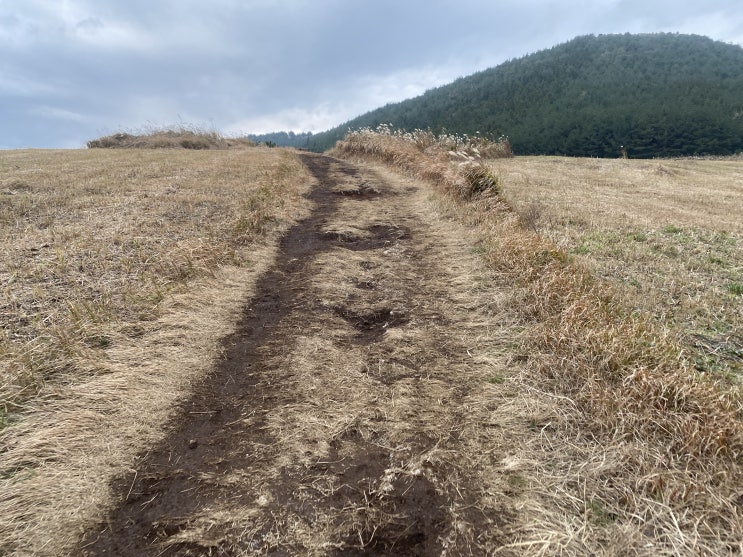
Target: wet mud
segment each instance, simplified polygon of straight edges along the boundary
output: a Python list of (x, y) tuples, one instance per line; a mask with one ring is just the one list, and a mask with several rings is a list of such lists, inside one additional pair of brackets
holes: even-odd
[[(373, 257), (355, 264), (359, 276), (352, 280), (353, 298), (369, 296), (363, 305), (325, 304), (309, 291), (318, 257), (333, 250), (374, 253), (407, 245), (415, 261), (415, 231), (408, 224), (382, 222), (339, 233), (330, 226), (342, 202), (374, 203), (396, 193), (387, 190), (382, 180), (360, 177), (356, 167), (327, 157), (307, 155), (302, 160), (318, 181), (309, 195), (315, 206), (311, 214), (288, 231), (281, 241), (278, 258), (270, 271), (262, 277), (235, 333), (225, 340), (222, 360), (179, 407), (162, 443), (143, 452), (134, 471), (111, 486), (120, 503), (80, 543), (80, 553), (91, 556), (302, 555), (302, 548), (280, 538), (289, 525), (277, 517), (291, 516), (309, 529), (333, 527), (339, 535), (311, 554), (337, 557), (383, 555), (418, 556), (441, 555), (447, 543), (450, 555), (485, 553), (446, 539), (445, 533), (452, 528), (449, 508), (456, 504), (467, 509), (467, 481), (455, 491), (431, 480), (433, 472), (409, 469), (390, 473), (397, 459), (424, 452), (444, 442), (456, 447), (457, 439), (412, 431), (404, 449), (390, 451), (383, 434), (370, 434), (371, 428), (350, 428), (328, 440), (323, 457), (307, 456), (311, 464), (276, 464), (288, 459), (268, 419), (280, 408), (304, 403), (297, 394), (295, 369), (284, 359), (296, 331), (308, 330), (327, 320), (349, 330), (336, 344), (356, 347), (371, 362), (386, 362), (367, 374), (383, 388), (403, 383), (410, 389), (427, 377), (427, 352), (406, 355), (404, 349), (381, 342), (393, 329), (403, 332), (414, 323), (446, 324), (448, 316), (402, 309), (379, 298), (380, 278), (366, 276), (379, 265)], [(473, 533), (507, 519), (507, 510), (497, 515), (471, 510), (461, 511)], [(443, 294), (435, 292), (419, 293), (417, 284), (403, 285), (402, 299)], [(197, 516), (201, 522), (213, 514), (213, 526), (202, 527), (198, 536), (189, 534)], [(458, 358), (442, 343), (432, 348), (437, 358)], [(282, 472), (267, 485), (263, 469), (280, 468)], [(225, 511), (246, 515), (232, 521), (215, 518)], [(245, 516), (258, 516), (253, 530), (246, 534)], [(372, 413), (368, 423), (378, 422), (381, 429), (388, 417)], [(453, 399), (438, 402), (456, 406), (457, 388), (451, 389)], [(440, 476), (448, 473), (444, 464), (438, 464)], [(333, 487), (320, 488), (321, 480)]]

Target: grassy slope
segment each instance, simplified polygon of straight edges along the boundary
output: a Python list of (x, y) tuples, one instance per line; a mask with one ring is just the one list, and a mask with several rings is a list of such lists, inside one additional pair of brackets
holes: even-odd
[[(63, 517), (76, 524), (105, 500), (106, 478), (152, 436), (167, 408), (207, 366), (235, 314), (235, 301), (247, 296), (246, 278), (254, 277), (271, 253), (266, 246), (299, 206), (298, 196), (307, 179), (293, 157), (277, 150), (203, 152), (137, 151), (7, 152), (0, 156), (3, 179), (0, 187), (2, 314), (8, 326), (1, 345), (2, 402), (15, 422), (2, 433), (3, 445), (0, 508), (0, 539), (30, 539), (29, 525)], [(525, 232), (513, 210), (489, 195), (458, 202), (460, 216), (477, 226), (485, 241), (482, 251), (504, 280), (519, 287), (518, 306), (528, 330), (522, 353), (535, 373), (528, 388), (546, 389), (564, 402), (556, 413), (536, 423), (555, 460), (540, 462), (540, 477), (523, 479), (564, 509), (564, 529), (547, 532), (536, 515), (522, 535), (524, 552), (622, 546), (656, 554), (734, 551), (743, 531), (739, 515), (740, 397), (694, 374), (666, 327), (634, 315), (625, 300), (547, 242)], [(740, 308), (739, 296), (725, 286), (740, 276), (740, 246), (720, 237), (739, 239), (733, 208), (740, 193), (728, 178), (741, 170), (737, 162), (568, 161), (564, 159), (505, 159), (490, 166), (525, 222), (583, 258), (591, 270), (610, 277), (620, 270), (643, 287), (665, 289), (637, 274), (663, 262), (665, 277), (694, 276), (684, 262), (703, 274), (705, 260), (732, 273), (699, 300), (732, 300), (725, 307)], [(472, 193), (451, 164), (438, 160), (429, 175), (445, 186), (453, 178), (452, 192)], [(693, 183), (698, 180), (715, 187), (720, 197), (703, 209)], [(389, 152), (389, 162), (428, 163), (407, 146)], [(604, 201), (576, 215), (588, 192)], [(661, 191), (670, 192), (657, 205), (644, 201)], [(151, 393), (170, 389), (172, 397), (154, 398)]]
[[(458, 195), (461, 175), (444, 150), (421, 149), (403, 137), (364, 131), (350, 135), (334, 149), (341, 156), (378, 159), (404, 172), (427, 178), (457, 201), (459, 217), (477, 227), (483, 238), (483, 254), (506, 284), (519, 288), (513, 302), (526, 328), (521, 349), (532, 373), (523, 386), (560, 399), (559, 409), (533, 425), (541, 430), (545, 443), (532, 448), (540, 466), (532, 479), (545, 499), (563, 510), (564, 522), (557, 526), (536, 513), (528, 518), (517, 546), (529, 554), (594, 553), (657, 555), (718, 554), (742, 550), (743, 528), (739, 507), (741, 481), (740, 458), (743, 453), (743, 406), (738, 388), (698, 373), (686, 357), (673, 328), (626, 304), (623, 293), (598, 277), (554, 244), (528, 230), (529, 220), (518, 217), (507, 201), (490, 191), (472, 197)], [(493, 162), (492, 168), (509, 167), (518, 175), (520, 159)]]
[(55, 556), (75, 542), (80, 525), (97, 518), (107, 502), (109, 479), (127, 470), (142, 447), (156, 441), (174, 403), (188, 394), (189, 384), (207, 372), (220, 353), (220, 341), (233, 330), (254, 282), (273, 259), (277, 236), (307, 209), (302, 195), (311, 180), (297, 158), (287, 151), (262, 149), (206, 151), (166, 150), (95, 150), (73, 151), (12, 151), (0, 153), (0, 348), (0, 464), (0, 555), (19, 547)]
[(281, 206), (286, 201), (275, 190), (299, 169), (287, 154), (256, 150), (214, 152), (162, 151), (90, 151), (61, 152), (25, 151), (3, 153), (0, 157), (3, 181), (0, 185), (0, 314), (5, 325), (0, 340), (0, 360), (3, 366), (0, 411), (7, 411), (44, 388), (46, 382), (58, 380), (81, 365), (94, 373), (97, 353), (116, 342), (118, 338), (137, 336), (145, 323), (158, 316), (158, 306), (168, 293), (185, 285), (191, 279), (213, 273), (222, 264), (240, 265), (246, 261), (245, 248), (271, 228), (275, 219), (286, 217)]
[(546, 157), (528, 157), (518, 159), (494, 161), (489, 167), (499, 176), (505, 195), (529, 226), (577, 258), (603, 278), (621, 287), (629, 304), (653, 315), (661, 327), (672, 327), (681, 333), (683, 344), (698, 370), (726, 374), (743, 381), (743, 223), (739, 213), (743, 203), (743, 159), (711, 160), (666, 160), (658, 161), (571, 159)]

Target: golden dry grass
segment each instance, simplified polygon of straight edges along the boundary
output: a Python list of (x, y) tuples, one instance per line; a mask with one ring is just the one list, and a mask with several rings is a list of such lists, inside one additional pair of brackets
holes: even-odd
[(443, 134), (438, 136), (429, 131), (417, 130), (406, 132), (382, 125), (374, 130), (366, 128), (348, 133), (329, 153), (342, 156), (351, 154), (387, 163), (411, 176), (425, 180), (458, 199), (467, 200), (482, 192), (499, 193), (499, 186), (497, 181), (482, 160), (513, 157), (510, 143), (505, 139), (495, 142), (483, 138)]
[(311, 180), (295, 155), (279, 149), (204, 151), (11, 151), (0, 154), (0, 313), (3, 327), (0, 339), (0, 407), (3, 428), (0, 437), (0, 553), (58, 555), (77, 542), (81, 527), (96, 520), (109, 503), (109, 481), (129, 468), (137, 453), (163, 435), (162, 427), (179, 398), (187, 396), (191, 383), (209, 371), (221, 352), (220, 340), (232, 331), (259, 275), (273, 262), (278, 234), (308, 210), (302, 195)]
[(245, 248), (276, 224), (276, 220), (289, 218), (282, 205), (287, 203), (282, 189), (296, 179), (299, 166), (288, 155), (261, 149), (220, 153), (99, 151), (45, 152), (20, 151), (3, 153), (0, 159), (3, 179), (0, 188), (0, 315), (2, 319), (0, 409), (7, 412), (38, 393), (49, 381), (66, 381), (67, 371), (96, 373), (98, 356), (121, 338), (137, 337), (146, 322), (153, 320), (164, 297), (193, 278), (211, 274), (224, 264), (239, 265), (247, 261)]
[[(517, 331), (504, 289), (492, 281), (492, 271), (471, 248), (477, 241), (476, 232), (452, 220), (452, 214), (432, 202), (426, 184), (364, 168), (343, 174), (333, 162), (329, 174), (339, 180), (335, 193), (372, 187), (383, 193), (369, 197), (340, 195), (336, 210), (324, 214), (317, 229), (308, 227), (303, 233), (344, 239), (311, 256), (298, 274), (286, 273), (283, 285), (294, 294), (281, 302), (292, 308), (272, 329), (272, 340), (262, 345), (255, 388), (240, 394), (249, 400), (242, 415), (246, 428), (227, 447), (240, 456), (240, 465), (221, 466), (222, 457), (200, 474), (194, 486), (228, 486), (229, 494), (159, 519), (163, 529), (162, 546), (200, 554), (261, 555), (274, 552), (318, 556), (348, 553), (423, 554), (478, 555), (490, 554), (510, 536), (505, 530), (522, 519), (515, 509), (540, 504), (519, 476), (534, 467), (521, 445), (539, 437), (528, 425), (542, 410), (531, 392), (525, 396), (505, 380), (518, 366), (508, 362)], [(372, 315), (381, 308), (406, 319), (385, 324), (373, 342), (358, 341), (365, 328), (348, 316)], [(354, 239), (368, 239), (380, 227), (393, 227), (402, 233), (372, 249), (348, 249)], [(147, 505), (148, 493), (137, 500)]]
[[(509, 182), (502, 170), (520, 159), (498, 161), (491, 172), (466, 174), (483, 163), (431, 145), (409, 145), (407, 138), (373, 137), (372, 143), (340, 144), (338, 154), (377, 158), (432, 181), (449, 195), (433, 208), (426, 192), (416, 193), (409, 209), (392, 195), (377, 215), (346, 199), (337, 218), (325, 223), (327, 233), (360, 236), (374, 224), (408, 226), (417, 243), (395, 242), (375, 255), (333, 250), (317, 259), (307, 293), (313, 308), (373, 309), (380, 305), (422, 318), (386, 331), (376, 348), (343, 346), (356, 332), (337, 313), (298, 328), (290, 319), (284, 324), (294, 337), (266, 362), (289, 375), (280, 392), (288, 400), (265, 417), (276, 444), (256, 448), (255, 455), (277, 455), (270, 467), (202, 479), (257, 490), (254, 508), (204, 508), (171, 542), (197, 541), (206, 553), (217, 547), (213, 532), (226, 524), (248, 540), (261, 533), (259, 551), (284, 547), (314, 548), (316, 554), (373, 541), (378, 525), (396, 525), (399, 518), (386, 495), (393, 487), (431, 485), (439, 496), (464, 490), (473, 507), (454, 497), (445, 512), (447, 545), (504, 555), (672, 555), (743, 553), (741, 398), (736, 391), (696, 372), (678, 341), (675, 326), (637, 310), (622, 291), (597, 278), (595, 270), (524, 227), (525, 222), (496, 192)], [(0, 552), (22, 555), (68, 555), (84, 530), (97, 522), (111, 503), (110, 478), (124, 476), (140, 451), (158, 441), (173, 404), (189, 395), (191, 383), (209, 371), (220, 354), (220, 340), (233, 330), (255, 280), (272, 262), (276, 234), (308, 207), (298, 198), (309, 180), (293, 155), (280, 151), (95, 151), (81, 152), (13, 152), (1, 154), (2, 318), (10, 323), (2, 343), (2, 396), (12, 422), (0, 434)], [(390, 456), (379, 477), (370, 476), (367, 505), (334, 516), (314, 504), (316, 523), (286, 506), (268, 517), (273, 495), (285, 493), (287, 471), (311, 480), (292, 495), (297, 500), (330, 498), (341, 486), (333, 474), (311, 466), (337, 458), (365, 461), (367, 448)], [(503, 523), (488, 524), (488, 537), (472, 524), (503, 511)], [(354, 537), (335, 546), (326, 545), (339, 528)], [(359, 297), (359, 284), (376, 285), (369, 298)], [(664, 222), (659, 234), (682, 234), (674, 231)], [(400, 180), (398, 195), (409, 187)]]
[[(535, 483), (546, 508), (561, 508), (563, 519), (555, 521), (555, 514), (533, 506), (515, 535), (516, 541), (500, 549), (506, 552), (517, 549), (528, 555), (585, 554), (690, 555), (740, 553), (743, 549), (743, 516), (740, 511), (743, 482), (740, 465), (743, 454), (743, 407), (739, 390), (697, 372), (680, 345), (672, 323), (663, 323), (627, 304), (624, 295), (548, 240), (527, 229), (534, 222), (523, 208), (521, 218), (504, 199), (490, 191), (468, 198), (457, 194), (457, 176), (442, 184), (443, 160), (415, 151), (409, 144), (384, 138), (356, 136), (338, 143), (334, 152), (344, 156), (376, 159), (427, 179), (432, 168), (434, 184), (452, 195), (458, 217), (476, 226), (483, 239), (482, 252), (504, 284), (517, 286), (512, 302), (527, 329), (521, 340), (521, 351), (530, 371), (522, 377), (522, 389), (544, 393), (544, 400), (553, 400), (552, 412), (533, 424), (542, 433), (540, 443), (530, 445), (539, 461), (524, 481)], [(491, 162), (493, 173), (502, 177), (505, 168), (518, 176), (520, 159)]]
[(188, 149), (195, 150), (248, 148), (256, 145), (246, 138), (227, 138), (214, 131), (206, 131), (197, 127), (182, 125), (165, 128), (154, 128), (135, 133), (122, 132), (92, 140), (87, 143), (88, 148), (147, 149)]
[(631, 305), (654, 316), (661, 327), (672, 326), (683, 336), (682, 341), (697, 369), (740, 378), (743, 371), (743, 161), (737, 158), (715, 160), (694, 159), (657, 161), (574, 159), (551, 157), (526, 157), (492, 162), (489, 167), (499, 177), (505, 196), (529, 226), (578, 259), (601, 277), (621, 287)]

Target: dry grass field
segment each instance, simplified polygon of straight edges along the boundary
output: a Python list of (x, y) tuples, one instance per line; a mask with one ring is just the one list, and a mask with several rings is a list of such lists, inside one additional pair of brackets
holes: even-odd
[(714, 372), (738, 379), (743, 378), (743, 161), (740, 157), (720, 160), (608, 160), (547, 157), (521, 157), (494, 161), (489, 166), (498, 176), (505, 195), (527, 225), (578, 259), (601, 277), (622, 287), (632, 305), (642, 312), (652, 313), (661, 327), (676, 329), (698, 370)]
[(31, 551), (69, 545), (69, 532), (101, 510), (111, 478), (128, 467), (135, 456), (159, 436), (173, 405), (188, 392), (190, 383), (207, 373), (221, 352), (220, 340), (234, 329), (255, 281), (273, 260), (279, 235), (306, 211), (310, 177), (295, 155), (285, 151), (255, 148), (213, 151), (163, 150), (8, 151), (0, 153), (0, 535), (0, 554), (4, 554), (5, 543)]
[(333, 158), (237, 144), (173, 149), (170, 135), (160, 148), (0, 152), (0, 556), (101, 554), (117, 535), (158, 555), (293, 553), (335, 555), (406, 548), (429, 554), (548, 555), (730, 555), (743, 553), (743, 405), (740, 391), (743, 309), (743, 160), (657, 161), (511, 158), (509, 144), (419, 132), (404, 134), (383, 129), (354, 132), (336, 146)]
[[(384, 162), (398, 171), (427, 180), (450, 198), (456, 216), (476, 229), (482, 244), (477, 248), (510, 293), (510, 306), (519, 316), (524, 332), (515, 339), (514, 360), (525, 366), (526, 373), (505, 378), (503, 384), (538, 393), (547, 406), (532, 426), (541, 433), (537, 443), (524, 439), (535, 465), (521, 471), (522, 480), (543, 505), (530, 508), (508, 549), (531, 555), (700, 555), (737, 554), (743, 551), (741, 456), (743, 452), (743, 407), (740, 389), (727, 362), (740, 357), (735, 346), (709, 363), (692, 357), (684, 340), (683, 319), (672, 315), (664, 319), (662, 303), (639, 301), (609, 277), (615, 275), (570, 252), (587, 252), (583, 241), (572, 248), (563, 231), (555, 236), (543, 225), (560, 214), (568, 225), (606, 230), (612, 222), (622, 222), (632, 205), (649, 230), (657, 227), (659, 240), (696, 229), (679, 215), (709, 211), (720, 227), (710, 229), (729, 250), (708, 249), (708, 256), (718, 257), (732, 272), (717, 282), (722, 302), (711, 308), (703, 302), (695, 306), (704, 317), (717, 311), (726, 335), (713, 341), (730, 346), (740, 319), (738, 221), (734, 205), (740, 206), (740, 162), (700, 163), (700, 175), (718, 175), (707, 184), (724, 199), (699, 210), (684, 198), (702, 201), (711, 195), (691, 186), (682, 194), (658, 194), (641, 176), (668, 176), (678, 171), (669, 163), (512, 158), (505, 156), (490, 161), (476, 155), (463, 163), (462, 152), (416, 144), (415, 137), (385, 130), (362, 130), (348, 134), (334, 149), (340, 156)], [(600, 206), (585, 194), (602, 184), (609, 190), (596, 197), (617, 198), (615, 183), (628, 183), (634, 202)], [(541, 183), (550, 194), (527, 196), (518, 184)], [(669, 269), (669, 280), (684, 288), (684, 277)], [(649, 274), (667, 272), (647, 261), (643, 270)], [(469, 179), (474, 175), (488, 177), (488, 187), (481, 188), (482, 181)], [(698, 373), (722, 366), (726, 373)], [(639, 212), (651, 206), (664, 208), (662, 221), (659, 210)], [(639, 235), (630, 242), (653, 243)], [(697, 226), (710, 217), (693, 217)], [(583, 185), (567, 188), (580, 177)], [(625, 268), (625, 262), (614, 259), (614, 265)]]
[(198, 152), (179, 150), (37, 152), (33, 151), (8, 152), (0, 154), (0, 317), (3, 325), (0, 347), (2, 370), (0, 419), (51, 384), (70, 381), (69, 374), (94, 373), (99, 367), (98, 356), (121, 338), (137, 337), (159, 313), (160, 304), (169, 294), (183, 288), (191, 279), (212, 274), (223, 265), (243, 265), (252, 262), (247, 247), (277, 225), (276, 221), (290, 218), (286, 187), (294, 187), (301, 172), (299, 164), (283, 151), (247, 150)]

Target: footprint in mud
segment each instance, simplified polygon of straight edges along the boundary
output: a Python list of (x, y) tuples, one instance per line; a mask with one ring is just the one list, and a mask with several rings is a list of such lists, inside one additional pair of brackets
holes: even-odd
[(343, 187), (335, 190), (334, 193), (346, 197), (363, 200), (367, 200), (379, 197), (382, 195), (382, 191), (377, 187), (369, 182), (365, 181), (356, 186)]
[(366, 345), (379, 341), (386, 331), (392, 328), (399, 327), (409, 323), (409, 319), (402, 311), (383, 308), (362, 313), (355, 312), (346, 308), (335, 308), (334, 312), (358, 331), (354, 339), (355, 344)]
[(364, 281), (360, 280), (355, 282), (355, 287), (362, 290), (375, 290), (376, 288), (376, 284), (374, 281), (368, 280)]
[(441, 554), (441, 540), (438, 535), (449, 521), (445, 510), (448, 500), (437, 493), (435, 486), (423, 476), (406, 476), (395, 478), (385, 489), (383, 497), (377, 500), (365, 498), (366, 505), (371, 507), (368, 514), (378, 518), (371, 524), (362, 524), (344, 540), (344, 547), (332, 553), (333, 557), (400, 555), (420, 556)]
[(351, 229), (331, 230), (327, 230), (321, 233), (324, 240), (332, 245), (344, 248), (353, 251), (362, 251), (378, 249), (388, 247), (398, 241), (409, 238), (409, 228), (384, 224), (377, 224), (355, 232)]

